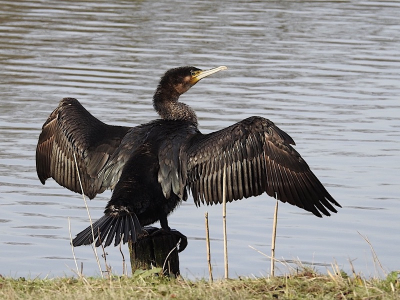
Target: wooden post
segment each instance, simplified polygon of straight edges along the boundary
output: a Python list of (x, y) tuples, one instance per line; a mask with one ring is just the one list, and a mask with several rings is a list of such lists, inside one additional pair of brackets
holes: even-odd
[(135, 244), (129, 243), (130, 258), (131, 262), (132, 274), (134, 274), (136, 270), (149, 270), (155, 267), (158, 268), (162, 268), (162, 275), (172, 276), (176, 276), (180, 275), (178, 250), (177, 245), (180, 237), (172, 232), (167, 232), (154, 227), (145, 227), (144, 230), (149, 234), (138, 239), (138, 240)]

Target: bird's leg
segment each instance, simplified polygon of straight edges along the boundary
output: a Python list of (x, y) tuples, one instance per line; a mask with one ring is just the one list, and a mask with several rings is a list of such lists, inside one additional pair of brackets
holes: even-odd
[(167, 216), (165, 215), (160, 218), (160, 222), (161, 228), (167, 232), (169, 232), (171, 230), (169, 226), (168, 227), (168, 223)]
[[(162, 215), (159, 220), (160, 222), (161, 228), (159, 229), (154, 228), (156, 227), (152, 227), (151, 226), (152, 230), (148, 230), (149, 234), (153, 236), (156, 235), (160, 234), (169, 233), (171, 230), (169, 226), (168, 227), (168, 223), (167, 216), (166, 215)], [(149, 226), (148, 228), (150, 228)]]

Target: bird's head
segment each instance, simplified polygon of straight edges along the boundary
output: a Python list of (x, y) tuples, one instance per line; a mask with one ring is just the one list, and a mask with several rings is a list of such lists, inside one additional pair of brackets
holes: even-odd
[(180, 95), (181, 95), (187, 91), (200, 80), (219, 71), (228, 69), (224, 66), (222, 66), (207, 70), (202, 70), (192, 66), (188, 66), (186, 67), (182, 67), (171, 69), (166, 72), (162, 78), (160, 82), (160, 86), (172, 88)]

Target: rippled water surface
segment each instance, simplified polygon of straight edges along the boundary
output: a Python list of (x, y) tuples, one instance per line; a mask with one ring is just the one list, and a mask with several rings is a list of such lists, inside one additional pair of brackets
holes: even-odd
[[(75, 97), (96, 116), (106, 123), (133, 126), (157, 118), (151, 104), (152, 94), (161, 75), (172, 66), (192, 65), (205, 69), (225, 64), (230, 68), (202, 81), (180, 99), (196, 109), (201, 131), (208, 132), (222, 128), (251, 115), (268, 117), (295, 139), (298, 150), (330, 192), (343, 207), (336, 216), (320, 219), (288, 204), (280, 204), (276, 256), (283, 260), (297, 260), (313, 264), (323, 272), (333, 261), (349, 273), (351, 260), (357, 272), (373, 276), (400, 269), (400, 180), (400, 3), (394, 2), (312, 2), (163, 1), (58, 1), (54, 3), (39, 1), (0, 1), (0, 207), (0, 274), (17, 277), (73, 275), (74, 263), (69, 242), (68, 218), (73, 236), (87, 226), (88, 220), (81, 196), (59, 186), (51, 179), (43, 187), (35, 174), (35, 148), (42, 124), (63, 96)], [(228, 235), (230, 276), (269, 274), (269, 260), (249, 246), (269, 255), (274, 200), (264, 195), (230, 204), (228, 208)], [(189, 236), (189, 246), (181, 255), (181, 273), (191, 279), (207, 276), (204, 225), (204, 211), (210, 212), (212, 262), (216, 278), (223, 276), (223, 256), (221, 206), (196, 208), (191, 198), (170, 216), (170, 225)], [(91, 247), (75, 248), (76, 257), (86, 276), (99, 274)], [(100, 217), (110, 195), (109, 190), (89, 203), (93, 219)], [(109, 263), (117, 274), (122, 273), (122, 260), (118, 248), (106, 248)], [(361, 235), (368, 237), (385, 271), (375, 263), (368, 244)], [(287, 272), (289, 268), (278, 263), (281, 272)], [(123, 248), (126, 257), (129, 250)]]

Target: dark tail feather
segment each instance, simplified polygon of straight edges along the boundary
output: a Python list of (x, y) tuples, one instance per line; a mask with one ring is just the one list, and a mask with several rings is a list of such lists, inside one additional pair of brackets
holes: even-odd
[(93, 229), (94, 237), (93, 239), (91, 225), (78, 234), (72, 241), (73, 246), (89, 245), (94, 242), (96, 247), (100, 246), (105, 240), (104, 247), (109, 246), (115, 238), (114, 246), (117, 246), (122, 240), (124, 244), (130, 239), (133, 243), (136, 242), (138, 236), (143, 235), (143, 230), (136, 216), (133, 212), (132, 214), (126, 214), (122, 216), (115, 217), (110, 215), (105, 215), (95, 222), (93, 224)]

